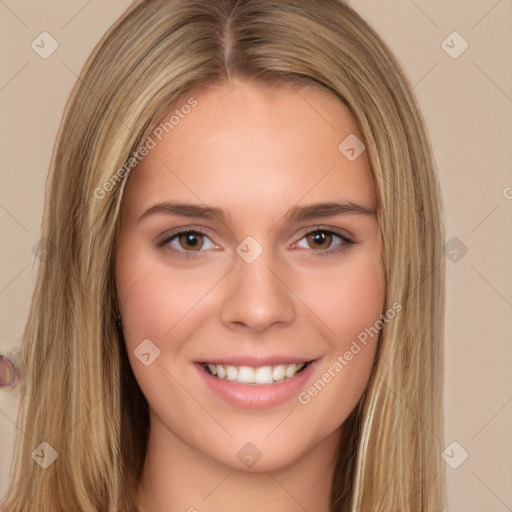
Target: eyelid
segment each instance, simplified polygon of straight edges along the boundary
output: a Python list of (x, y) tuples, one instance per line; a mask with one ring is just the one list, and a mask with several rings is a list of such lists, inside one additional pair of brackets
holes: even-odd
[[(211, 238), (212, 236), (207, 227), (199, 225), (186, 225), (184, 226), (179, 226), (163, 233), (156, 238), (156, 243), (162, 242), (168, 238), (172, 237), (174, 235), (190, 231), (195, 231)], [(320, 225), (316, 226), (310, 226), (300, 229), (301, 234), (297, 240), (313, 232), (322, 230), (329, 231), (339, 235), (341, 237), (351, 241), (351, 242), (355, 242), (354, 237), (345, 229), (333, 226), (325, 225)]]
[(345, 229), (333, 226), (323, 225), (317, 226), (304, 228), (294, 244), (296, 243), (306, 236), (315, 232), (319, 231), (323, 231), (332, 233), (338, 236), (343, 239), (347, 243), (356, 243), (354, 237), (347, 231)]
[[(291, 245), (294, 249), (298, 243), (305, 237), (316, 232), (323, 232), (330, 233), (341, 238), (342, 242), (338, 248), (333, 249), (317, 250), (311, 249), (311, 252), (318, 254), (334, 254), (340, 250), (346, 245), (350, 245), (356, 243), (351, 235), (345, 230), (338, 227), (322, 225), (310, 226), (302, 229), (301, 233)], [(208, 229), (202, 226), (191, 225), (187, 225), (174, 228), (157, 237), (156, 242), (157, 246), (161, 248), (168, 244), (171, 240), (177, 236), (190, 232), (209, 238), (212, 244), (216, 246), (215, 249), (222, 248), (213, 241)], [(180, 251), (173, 249), (169, 249), (179, 257), (188, 258), (186, 257), (196, 258), (200, 257), (208, 250), (202, 251)]]
[[(307, 253), (316, 257), (320, 256), (323, 257), (335, 257), (340, 255), (357, 243), (351, 239), (353, 238), (347, 235), (345, 231), (338, 228), (328, 227), (317, 227), (312, 229), (308, 228), (298, 239), (297, 241), (292, 244), (291, 248), (295, 250), (306, 250)], [(318, 232), (323, 233), (328, 233), (331, 238), (330, 246), (326, 249), (314, 249), (310, 247), (300, 247), (299, 245), (301, 241), (310, 235)], [(337, 237), (339, 241), (337, 245), (334, 240)], [(305, 245), (308, 245), (307, 240)]]
[(212, 238), (204, 227), (188, 226), (181, 226), (166, 232), (157, 238), (155, 242), (158, 249), (166, 249), (171, 252), (174, 258), (189, 260), (196, 260), (205, 256), (206, 251), (201, 250), (199, 251), (192, 251), (180, 250), (170, 247), (170, 242), (177, 237), (183, 234), (190, 232), (196, 233), (198, 235), (208, 238), (214, 247), (208, 250), (218, 250), (220, 247), (212, 239)]
[(187, 225), (185, 226), (180, 226), (173, 228), (158, 236), (155, 240), (157, 245), (162, 245), (166, 243), (169, 239), (177, 235), (189, 232), (195, 232), (202, 235), (207, 237), (212, 238), (212, 236), (207, 228), (203, 226), (195, 225)]

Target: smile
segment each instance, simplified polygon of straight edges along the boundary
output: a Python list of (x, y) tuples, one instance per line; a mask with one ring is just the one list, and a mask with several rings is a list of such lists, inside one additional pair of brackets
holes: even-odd
[(296, 400), (299, 393), (307, 386), (318, 366), (318, 359), (309, 360), (299, 359), (294, 361), (292, 357), (278, 357), (261, 360), (257, 358), (243, 357), (233, 357), (229, 362), (219, 359), (208, 362), (199, 362), (195, 363), (200, 379), (205, 383), (207, 389), (222, 400), (238, 408), (247, 409), (261, 409), (268, 408)]
[(296, 364), (295, 363), (256, 367), (248, 366), (236, 366), (225, 364), (221, 364), (201, 363), (206, 372), (219, 379), (246, 384), (261, 385), (269, 385), (292, 378), (305, 369), (311, 362)]

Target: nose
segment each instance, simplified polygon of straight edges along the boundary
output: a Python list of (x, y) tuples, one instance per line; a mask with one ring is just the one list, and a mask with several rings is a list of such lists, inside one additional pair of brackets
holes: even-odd
[(221, 314), (221, 320), (229, 328), (245, 328), (255, 332), (260, 332), (272, 327), (289, 325), (294, 321), (296, 313), (296, 298), (287, 280), (283, 268), (270, 261), (272, 258), (271, 251), (265, 251), (251, 264), (238, 257), (236, 258), (233, 269), (228, 273), (223, 292)]

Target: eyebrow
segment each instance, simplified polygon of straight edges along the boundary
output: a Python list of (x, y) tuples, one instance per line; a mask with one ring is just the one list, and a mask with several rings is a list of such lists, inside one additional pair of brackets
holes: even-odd
[[(286, 212), (284, 218), (289, 221), (302, 221), (320, 217), (326, 217), (344, 214), (369, 215), (376, 216), (376, 209), (366, 207), (350, 202), (323, 202), (300, 207), (296, 205)], [(219, 220), (224, 222), (230, 216), (223, 210), (219, 208), (190, 203), (172, 202), (166, 202), (157, 204), (148, 209), (139, 217), (138, 222), (147, 217), (156, 214), (162, 214), (201, 218), (209, 220)]]

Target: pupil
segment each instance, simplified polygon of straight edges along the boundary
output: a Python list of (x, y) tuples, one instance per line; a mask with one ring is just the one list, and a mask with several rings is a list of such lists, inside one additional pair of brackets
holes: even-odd
[(189, 246), (184, 248), (196, 248), (201, 246), (201, 245), (196, 234), (192, 233), (188, 233), (184, 235), (183, 234), (184, 240), (184, 245)]
[(324, 232), (317, 232), (311, 235), (314, 243), (321, 246), (323, 243), (324, 245), (328, 237)]

